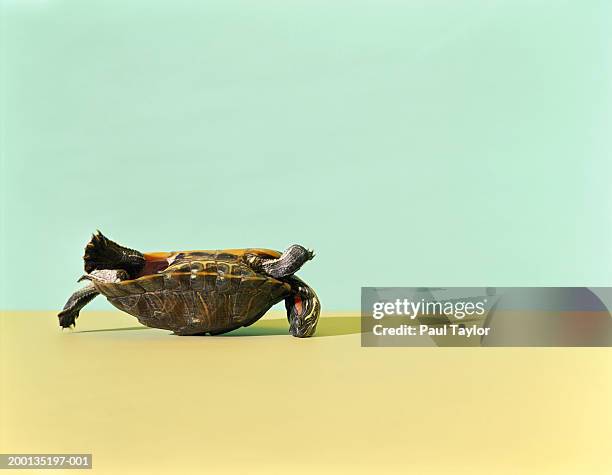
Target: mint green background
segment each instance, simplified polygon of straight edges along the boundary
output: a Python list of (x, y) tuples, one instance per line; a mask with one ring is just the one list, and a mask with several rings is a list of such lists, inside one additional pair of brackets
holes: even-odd
[[(82, 271), (82, 247), (96, 227), (121, 243), (145, 250), (265, 246), (282, 249), (295, 241), (316, 249), (318, 257), (299, 273), (318, 291), (325, 309), (357, 309), (361, 285), (610, 285), (612, 281), (611, 105), (612, 3), (604, 1), (283, 1), (145, 2), (17, 0), (1, 2), (1, 44), (2, 308), (60, 309)], [(97, 308), (110, 307), (99, 298)]]

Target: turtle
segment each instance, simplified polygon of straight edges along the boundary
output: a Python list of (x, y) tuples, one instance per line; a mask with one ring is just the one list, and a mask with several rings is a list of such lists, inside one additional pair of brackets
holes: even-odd
[(315, 333), (321, 308), (320, 302), (314, 290), (295, 275), (305, 262), (314, 258), (314, 252), (295, 243), (283, 252), (257, 248), (143, 253), (118, 244), (97, 231), (86, 245), (83, 258), (85, 274), (77, 281), (87, 281), (87, 285), (72, 294), (58, 316), (61, 328), (75, 326), (80, 310), (99, 294), (105, 296), (111, 304), (120, 310), (134, 316), (145, 326), (173, 331), (177, 335), (219, 335), (252, 324), (258, 320), (274, 305), (284, 300), (291, 335), (302, 338), (311, 336)]

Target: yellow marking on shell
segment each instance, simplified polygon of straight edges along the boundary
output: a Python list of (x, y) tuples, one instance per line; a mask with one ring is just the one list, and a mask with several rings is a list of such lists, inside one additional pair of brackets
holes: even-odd
[(243, 249), (232, 249), (210, 250), (194, 250), (186, 251), (164, 252), (149, 252), (144, 254), (146, 260), (150, 260), (167, 259), (180, 254), (188, 255), (192, 253), (205, 253), (213, 255), (216, 254), (229, 254), (238, 257), (242, 257), (248, 254), (253, 254), (264, 257), (274, 258), (278, 258), (282, 255), (279, 251), (262, 248), (247, 248)]
[(209, 325), (213, 324), (212, 323), (212, 316), (210, 312), (210, 310), (207, 304), (203, 298), (201, 293), (196, 293), (196, 294), (199, 300), (204, 311), (204, 315), (205, 315), (207, 322), (205, 322)]
[[(168, 274), (153, 274), (144, 276), (137, 279), (121, 281), (121, 282), (105, 284), (106, 285), (125, 287), (132, 283), (147, 279), (158, 278), (164, 276), (167, 278), (171, 278), (171, 276), (190, 276), (191, 280), (198, 277), (211, 276), (219, 277), (219, 273), (215, 272), (197, 272), (194, 274), (192, 270), (191, 272), (172, 272)], [(253, 276), (245, 276), (239, 275), (225, 274), (221, 277), (225, 279), (241, 279), (245, 281), (250, 281), (265, 280), (270, 281), (274, 284), (284, 286), (287, 290), (291, 290), (291, 286), (287, 283), (281, 281), (270, 277), (257, 275)]]
[(167, 252), (151, 252), (149, 253), (144, 253), (145, 259), (150, 260), (155, 260), (160, 259), (158, 260), (166, 259), (172, 255), (177, 253)]
[(163, 277), (163, 274), (149, 274), (144, 276), (143, 276), (136, 279), (126, 280), (121, 281), (117, 283), (115, 283), (120, 285), (132, 282), (136, 282), (145, 280), (149, 280), (157, 278)]

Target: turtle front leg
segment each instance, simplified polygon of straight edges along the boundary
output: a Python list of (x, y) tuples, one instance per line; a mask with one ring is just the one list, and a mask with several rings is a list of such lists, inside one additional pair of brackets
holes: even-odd
[(310, 337), (315, 333), (321, 309), (320, 302), (314, 290), (300, 279), (294, 276), (284, 280), (291, 285), (293, 293), (285, 299), (285, 305), (287, 312), (287, 316), (290, 326), (290, 333), (295, 337), (301, 338)]
[(78, 318), (80, 310), (98, 295), (99, 293), (93, 284), (89, 284), (73, 293), (63, 308), (63, 309), (58, 315), (59, 323), (62, 328), (67, 328), (75, 324), (76, 318)]
[(308, 261), (314, 258), (314, 252), (307, 249), (300, 245), (296, 244), (291, 246), (286, 250), (282, 254), (278, 259), (265, 259), (258, 256), (252, 255), (248, 257), (249, 263), (271, 277), (279, 279), (291, 276), (296, 272)]

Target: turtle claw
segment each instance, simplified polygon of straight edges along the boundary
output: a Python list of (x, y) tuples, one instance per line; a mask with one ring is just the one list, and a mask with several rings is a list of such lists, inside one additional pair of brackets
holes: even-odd
[(99, 294), (92, 283), (87, 286), (78, 290), (71, 296), (61, 312), (58, 314), (59, 324), (62, 328), (67, 328), (75, 325), (81, 309)]
[(85, 252), (83, 258), (85, 262), (85, 271), (88, 273), (98, 268), (105, 263), (109, 259), (116, 257), (112, 255), (108, 257), (107, 250), (108, 245), (106, 237), (97, 229), (95, 234), (94, 233), (85, 248)]
[(74, 328), (76, 324), (76, 318), (78, 318), (79, 312), (72, 309), (68, 309), (63, 311), (58, 314), (59, 324), (62, 328), (62, 329), (67, 328)]
[(297, 244), (294, 244), (284, 251), (278, 259), (266, 259), (261, 261), (261, 267), (264, 273), (274, 278), (284, 278), (289, 277), (296, 273), (302, 266), (305, 263), (314, 257), (314, 253), (312, 250), (308, 250), (302, 246)]
[(83, 258), (85, 272), (89, 274), (95, 270), (114, 269), (122, 269), (136, 275), (141, 270), (145, 262), (144, 256), (139, 251), (127, 248), (120, 245), (109, 239), (98, 230), (92, 236), (86, 246)]

